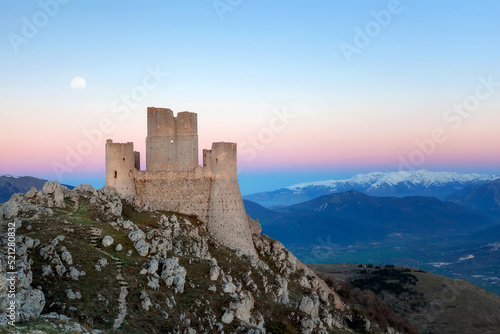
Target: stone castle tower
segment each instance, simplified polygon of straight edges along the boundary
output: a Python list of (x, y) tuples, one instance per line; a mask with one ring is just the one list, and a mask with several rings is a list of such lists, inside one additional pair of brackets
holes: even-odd
[(157, 108), (148, 108), (147, 112), (148, 122), (146, 144), (146, 165), (148, 170), (190, 170), (195, 168), (198, 164), (198, 145), (197, 122), (197, 114), (189, 112), (180, 112), (175, 118), (171, 109)]
[(140, 170), (140, 154), (134, 151), (133, 143), (114, 143), (109, 138), (106, 143), (106, 186), (112, 186), (122, 195), (134, 195), (138, 204), (155, 210), (174, 211), (190, 215), (195, 215), (201, 220), (207, 223), (208, 230), (219, 242), (231, 248), (240, 250), (247, 255), (256, 255), (252, 239), (250, 221), (245, 211), (237, 179), (237, 148), (235, 143), (219, 142), (212, 144), (211, 150), (203, 149), (203, 166), (198, 165), (197, 113), (181, 112), (175, 117), (171, 109), (149, 107), (147, 111), (148, 122), (146, 144), (146, 170)]

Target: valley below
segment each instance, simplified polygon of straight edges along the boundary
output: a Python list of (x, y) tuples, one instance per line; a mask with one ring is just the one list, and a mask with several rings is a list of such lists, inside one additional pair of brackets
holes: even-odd
[(391, 238), (381, 243), (360, 243), (345, 246), (333, 243), (328, 238), (320, 240), (320, 244), (311, 246), (297, 245), (286, 245), (298, 258), (307, 263), (323, 264), (346, 263), (358, 263), (380, 265), (391, 264), (419, 268), (437, 274), (456, 279), (462, 279), (500, 296), (500, 250), (498, 243), (468, 243), (457, 240), (446, 242), (438, 240), (421, 241), (413, 240), (395, 240)]
[[(210, 236), (205, 225), (194, 217), (172, 212), (144, 212), (108, 188), (97, 190), (87, 186), (80, 186), (73, 190), (48, 182), (42, 190), (31, 189), (24, 195), (19, 194), (0, 207), (5, 221), (15, 221), (20, 238), (19, 249), (27, 248), (21, 265), (31, 268), (21, 288), (34, 294), (24, 301), (24, 320), (33, 319), (33, 315), (40, 314), (38, 320), (26, 322), (23, 328), (40, 329), (51, 334), (58, 325), (66, 331), (90, 332), (94, 329), (130, 333), (138, 329), (156, 332), (188, 333), (224, 330), (253, 333), (296, 333), (324, 329), (329, 333), (357, 332), (362, 333), (495, 333), (500, 323), (500, 223), (496, 211), (498, 181), (464, 190), (451, 201), (425, 196), (373, 196), (354, 190), (320, 196), (297, 204), (267, 208), (255, 202), (244, 200), (246, 212), (260, 223), (263, 232), (252, 237), (261, 260), (247, 259), (237, 252), (225, 248)], [(70, 267), (46, 265), (46, 259), (59, 257)], [(330, 297), (321, 301), (310, 288), (330, 291)], [(175, 261), (176, 283), (169, 281), (168, 266)], [(242, 291), (233, 293), (233, 285)], [(297, 259), (306, 264), (314, 273), (301, 264)], [(39, 303), (29, 303), (40, 296)], [(12, 177), (8, 181), (14, 184), (17, 179)], [(44, 253), (55, 248), (52, 255)], [(156, 248), (165, 245), (161, 253)], [(201, 293), (202, 303), (196, 302)]]
[(452, 278), (463, 279), (500, 296), (500, 183), (496, 176), (489, 177), (484, 175), (417, 171), (412, 173), (374, 173), (356, 176), (348, 180), (315, 182), (297, 185), (270, 192), (245, 196), (246, 209), (252, 218), (258, 218), (263, 228), (263, 233), (280, 240), (304, 262), (325, 264), (344, 263), (357, 263), (381, 265), (387, 264), (414, 267)]

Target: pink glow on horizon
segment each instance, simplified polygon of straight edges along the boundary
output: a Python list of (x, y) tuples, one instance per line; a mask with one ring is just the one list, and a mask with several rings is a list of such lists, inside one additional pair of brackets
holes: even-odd
[[(269, 119), (273, 114), (269, 113), (268, 118), (257, 118), (243, 126), (241, 119), (233, 115), (221, 124), (202, 114), (199, 121), (199, 164), (202, 165), (202, 150), (211, 148), (212, 141), (238, 142), (238, 166), (246, 170), (313, 169), (317, 168), (369, 170), (374, 169), (397, 170), (400, 163), (400, 156), (406, 159), (416, 150), (421, 150), (416, 142), (425, 142), (434, 128), (421, 120), (404, 124), (400, 118), (387, 125), (387, 120), (372, 114), (363, 118), (345, 115), (328, 114), (323, 122), (313, 115), (301, 115), (281, 132), (274, 133), (272, 139), (255, 147), (250, 142), (250, 138), (256, 138), (269, 124)], [(53, 167), (54, 162), (67, 164), (68, 149), (77, 150), (82, 141), (86, 141), (84, 129), (94, 129), (100, 118), (86, 124), (73, 124), (69, 127), (62, 123), (51, 123), (50, 127), (40, 128), (36, 122), (28, 124), (22, 132), (6, 131), (0, 135), (0, 151), (3, 157), (0, 167), (0, 174), (27, 175), (49, 175), (53, 180), (56, 176)], [(481, 168), (500, 169), (500, 138), (494, 122), (482, 123), (480, 118), (475, 118), (470, 124), (455, 131), (446, 128), (446, 139), (441, 143), (436, 143), (431, 154), (426, 154), (423, 163), (414, 167), (430, 169), (441, 166), (446, 169), (452, 170), (468, 168), (471, 172)], [(143, 114), (125, 122), (114, 120), (115, 130), (104, 135), (74, 167), (70, 166), (72, 176), (91, 174), (104, 176), (105, 152), (105, 140), (109, 138), (117, 142), (134, 142), (134, 150), (141, 152), (141, 168), (145, 169), (145, 153), (146, 121)], [(14, 128), (18, 125), (7, 122), (7, 129)]]
[[(378, 138), (368, 145), (361, 141), (328, 142), (318, 143), (313, 140), (296, 139), (295, 141), (288, 140), (274, 142), (260, 150), (254, 150), (255, 156), (249, 153), (248, 148), (244, 149), (240, 142), (238, 162), (239, 166), (248, 169), (287, 167), (315, 168), (324, 167), (333, 168), (355, 166), (384, 166), (388, 168), (397, 169), (400, 156), (406, 158), (419, 147), (410, 139), (395, 142), (390, 138)], [(67, 147), (77, 148), (78, 143), (71, 145), (56, 145), (47, 140), (41, 140), (33, 142), (18, 142), (17, 145), (2, 146), (2, 154), (10, 158), (2, 161), (0, 173), (18, 174), (53, 173), (52, 162), (59, 162), (65, 164), (69, 155)], [(492, 139), (481, 142), (472, 141), (467, 138), (451, 138), (447, 142), (437, 145), (433, 153), (425, 157), (424, 163), (416, 168), (426, 168), (426, 166), (467, 166), (472, 169), (479, 164), (492, 167), (500, 165), (500, 144)], [(103, 140), (102, 145), (93, 146), (91, 154), (82, 158), (80, 163), (74, 168), (74, 172), (96, 171), (104, 169), (105, 154)], [(144, 170), (145, 150), (143, 143), (134, 147), (141, 152), (142, 167)], [(200, 140), (200, 164), (202, 164), (201, 153), (203, 148), (210, 148), (210, 144)], [(499, 152), (496, 156), (490, 152)]]

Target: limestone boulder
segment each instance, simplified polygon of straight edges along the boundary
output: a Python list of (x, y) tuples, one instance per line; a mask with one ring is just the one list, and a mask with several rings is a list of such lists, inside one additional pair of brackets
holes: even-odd
[(25, 236), (24, 235), (22, 242), (25, 245), (27, 249), (31, 249), (35, 247), (39, 242), (39, 240), (30, 238), (31, 237)]
[(186, 272), (185, 268), (179, 265), (179, 258), (175, 257), (171, 257), (173, 258), (168, 258), (164, 261), (162, 270), (161, 274), (161, 278), (167, 286), (172, 287), (176, 293), (184, 293), (184, 286), (186, 281), (185, 276), (186, 278)]
[(108, 205), (109, 209), (111, 214), (117, 217), (121, 216), (122, 210), (122, 202), (119, 200), (114, 200), (116, 201), (109, 202)]
[(147, 277), (148, 281), (148, 286), (155, 290), (159, 290), (160, 286), (159, 282), (159, 278), (157, 274), (155, 278), (155, 276), (149, 276)]
[[(49, 195), (54, 193), (56, 188), (56, 184), (55, 183), (51, 181), (47, 181), (44, 185), (42, 189), (42, 193), (45, 195)], [(58, 185), (60, 183), (56, 181), (55, 181)]]
[(34, 187), (30, 187), (32, 188), (25, 194), (25, 198), (28, 199), (34, 198), (37, 194), (38, 190)]
[(237, 288), (238, 287), (234, 284), (230, 282), (225, 282), (227, 283), (223, 283), (222, 288), (223, 292), (231, 294), (236, 292)]
[(85, 194), (89, 193), (92, 195), (96, 195), (97, 193), (96, 189), (91, 185), (87, 184), (81, 184), (79, 185), (73, 189), (73, 192), (81, 194)]
[(249, 323), (251, 316), (251, 312), (254, 306), (254, 299), (249, 290), (240, 292), (237, 300), (231, 302), (229, 308), (234, 311), (234, 316), (245, 323)]
[(147, 273), (151, 274), (156, 273), (159, 267), (159, 263), (157, 259), (152, 259), (149, 264), (148, 268)]
[(33, 275), (32, 273), (30, 264), (24, 261), (20, 260), (18, 260), (16, 264), (17, 272), (17, 284), (18, 288), (25, 289), (30, 289), (32, 281)]
[(43, 197), (43, 202), (46, 202), (49, 207), (54, 207), (63, 208), (66, 206), (64, 201), (65, 193), (68, 189), (64, 186), (63, 186), (57, 181), (47, 181), (44, 185), (41, 192)]
[(56, 273), (57, 273), (59, 277), (63, 277), (63, 275), (67, 272), (67, 268), (61, 263), (57, 263), (55, 267)]
[(66, 295), (69, 300), (72, 300), (77, 299), (77, 295), (70, 289), (66, 289), (68, 290), (65, 290)]
[(73, 259), (71, 254), (66, 250), (67, 251), (62, 252), (61, 255), (61, 260), (67, 264), (68, 265), (72, 265), (73, 263)]
[(136, 242), (142, 239), (145, 239), (146, 235), (145, 234), (142, 230), (137, 230), (129, 233), (128, 236), (131, 241), (135, 243)]
[(79, 280), (79, 276), (81, 276), (80, 271), (73, 267), (70, 267), (68, 274), (69, 277), (73, 280)]
[(234, 314), (232, 310), (226, 309), (221, 319), (222, 322), (228, 324), (230, 324), (234, 319)]
[(114, 239), (110, 236), (105, 236), (102, 241), (102, 245), (105, 247), (108, 247), (112, 245), (114, 241)]
[(288, 285), (288, 281), (280, 275), (277, 275), (276, 278), (277, 285), (276, 289), (276, 293), (277, 301), (278, 301), (284, 304), (288, 304), (290, 300), (289, 299)]
[[(58, 208), (62, 208), (66, 207), (64, 199), (65, 198), (64, 193), (64, 189), (62, 189), (62, 186), (60, 186), (56, 188), (54, 192), (54, 206)], [(55, 182), (57, 182), (56, 180)]]
[(45, 305), (45, 298), (44, 294), (41, 290), (37, 289), (32, 289), (28, 290), (22, 289), (16, 293), (16, 300), (20, 306), (19, 311), (19, 316), (18, 320), (21, 322), (27, 321), (31, 319), (36, 318), (40, 315)]
[(12, 197), (8, 202), (4, 203), (1, 208), (1, 215), (6, 219), (10, 219), (16, 216), (17, 216), (20, 211), (20, 203), (15, 200), (14, 201)]
[(314, 318), (317, 318), (319, 314), (319, 297), (315, 294), (314, 294), (310, 296), (303, 296), (298, 305), (299, 310)]
[(149, 311), (150, 307), (153, 305), (150, 298), (146, 292), (145, 291), (141, 291), (141, 297), (140, 295), (141, 301), (141, 306), (143, 310), (148, 311)]
[(215, 281), (217, 280), (220, 274), (220, 267), (217, 266), (217, 265), (210, 267), (210, 276), (209, 274), (210, 280)]
[(146, 241), (145, 239), (139, 239), (134, 245), (135, 248), (139, 255), (143, 256), (147, 256), (149, 252), (149, 245)]
[(53, 273), (52, 269), (50, 265), (42, 265), (42, 276), (48, 276), (53, 275)]

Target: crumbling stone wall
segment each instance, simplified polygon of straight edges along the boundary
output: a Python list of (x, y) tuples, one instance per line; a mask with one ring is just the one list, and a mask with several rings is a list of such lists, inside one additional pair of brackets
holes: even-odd
[(148, 121), (148, 133), (146, 141), (146, 170), (140, 171), (139, 153), (133, 151), (133, 143), (114, 143), (109, 139), (106, 144), (106, 185), (115, 187), (121, 195), (134, 195), (138, 205), (155, 210), (173, 211), (196, 216), (207, 224), (208, 230), (221, 243), (231, 248), (240, 250), (247, 255), (256, 255), (250, 225), (250, 221), (245, 211), (238, 183), (236, 170), (237, 162), (237, 147), (235, 143), (218, 142), (212, 144), (211, 150), (203, 150), (203, 167), (198, 165), (197, 113), (181, 112), (175, 118), (171, 109), (153, 108), (147, 109)]
[(168, 211), (173, 211), (191, 215), (195, 215), (201, 220), (206, 222), (208, 214), (208, 206), (212, 180), (203, 168), (199, 166), (192, 171), (140, 171), (135, 174), (135, 187), (140, 205), (144, 205), (152, 209)]
[(113, 141), (108, 139), (106, 143), (106, 181), (105, 185), (114, 187), (120, 194), (127, 195), (135, 195), (136, 192), (133, 178), (134, 178), (133, 174), (136, 170), (135, 155), (132, 142), (124, 143), (113, 143)]
[(197, 123), (197, 114), (189, 112), (179, 112), (175, 118), (172, 110), (164, 108), (157, 108), (151, 107), (147, 109), (148, 125), (146, 142), (146, 170), (191, 170), (198, 166), (198, 146)]

